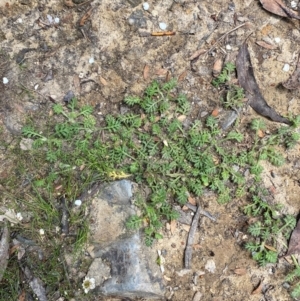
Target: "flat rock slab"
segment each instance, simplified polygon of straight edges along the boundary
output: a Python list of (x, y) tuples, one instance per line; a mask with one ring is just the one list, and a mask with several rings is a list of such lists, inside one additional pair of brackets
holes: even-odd
[(140, 233), (130, 231), (126, 228), (125, 224), (128, 217), (135, 213), (135, 207), (131, 204), (132, 194), (132, 183), (126, 180), (123, 180), (101, 185), (93, 190), (97, 192), (93, 195), (91, 207), (91, 221), (90, 225), (91, 235), (91, 244), (90, 253), (94, 258), (88, 272), (87, 276), (95, 279), (96, 287), (94, 291), (98, 295), (111, 297), (124, 298), (143, 298), (160, 299), (164, 298), (165, 290), (163, 283), (161, 271), (156, 263), (157, 255), (154, 249), (146, 247), (143, 239)]

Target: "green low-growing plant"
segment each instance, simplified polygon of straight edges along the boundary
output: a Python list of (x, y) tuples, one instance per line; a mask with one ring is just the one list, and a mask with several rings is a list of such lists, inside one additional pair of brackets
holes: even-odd
[(289, 237), (296, 224), (296, 220), (294, 216), (289, 215), (283, 216), (279, 216), (279, 210), (283, 207), (279, 205), (270, 205), (261, 197), (254, 195), (252, 202), (244, 208), (245, 214), (257, 218), (257, 221), (249, 226), (248, 230), (251, 235), (255, 238), (255, 242), (248, 242), (244, 247), (251, 252), (253, 257), (262, 267), (268, 263), (276, 263), (278, 258), (278, 251), (274, 248), (277, 244), (277, 239), (281, 236), (287, 240)]
[(297, 283), (297, 284), (292, 287), (291, 295), (293, 298), (297, 298), (300, 297), (300, 281), (299, 283), (300, 275), (300, 267), (296, 259), (292, 256), (295, 266), (295, 268), (287, 275), (285, 280), (288, 282), (294, 282), (296, 279)]
[(65, 107), (55, 104), (52, 110), (59, 118), (55, 126), (43, 132), (37, 130), (32, 126), (23, 127), (24, 136), (34, 139), (33, 147), (44, 152), (49, 165), (48, 174), (34, 183), (50, 187), (56, 182), (64, 181), (68, 194), (72, 194), (69, 189), (79, 186), (80, 182), (88, 183), (97, 180), (114, 180), (130, 176), (138, 183), (147, 185), (152, 191), (147, 200), (137, 200), (136, 204), (141, 210), (141, 215), (131, 217), (127, 224), (131, 228), (137, 228), (145, 224), (146, 243), (150, 246), (155, 238), (159, 238), (163, 220), (175, 219), (178, 215), (173, 209), (173, 203), (185, 204), (189, 195), (201, 196), (206, 188), (216, 192), (218, 196), (218, 202), (224, 204), (236, 197), (240, 197), (246, 193), (248, 188), (244, 172), (249, 169), (255, 181), (259, 181), (262, 168), (259, 164), (260, 160), (269, 160), (272, 164), (281, 165), (285, 161), (275, 147), (280, 144), (292, 146), (299, 137), (292, 134), (299, 120), (294, 118), (295, 124), (291, 127), (280, 128), (277, 133), (263, 139), (259, 138), (257, 131), (263, 128), (263, 123), (257, 119), (252, 122), (253, 136), (254, 143), (247, 148), (238, 146), (243, 142), (243, 134), (235, 129), (227, 133), (222, 132), (218, 125), (218, 120), (210, 115), (204, 122), (196, 120), (187, 126), (183, 123), (189, 112), (190, 106), (185, 95), (176, 93), (176, 82), (172, 80), (167, 83), (161, 84), (155, 81), (148, 87), (142, 97), (130, 96), (125, 98), (124, 103), (132, 108), (131, 112), (121, 115), (107, 115), (103, 126), (97, 129), (91, 106), (79, 107), (75, 99)]
[(231, 82), (232, 78), (233, 77), (236, 70), (236, 68), (234, 64), (230, 62), (229, 62), (224, 65), (224, 67), (219, 76), (212, 81), (212, 85), (217, 88), (222, 87), (226, 88), (225, 89), (225, 96), (221, 98), (221, 101), (225, 108), (229, 108), (235, 110), (236, 110), (244, 105), (243, 101), (245, 96), (243, 88)]

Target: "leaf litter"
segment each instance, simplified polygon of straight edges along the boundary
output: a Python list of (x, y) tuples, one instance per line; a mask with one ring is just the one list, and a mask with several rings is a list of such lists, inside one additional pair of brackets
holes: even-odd
[(300, 18), (299, 14), (298, 14), (289, 8), (280, 0), (260, 0), (261, 4), (262, 4), (263, 8), (270, 12), (279, 16), (291, 18), (300, 19)]
[(291, 235), (291, 237), (289, 243), (288, 250), (285, 256), (293, 255), (296, 254), (300, 254), (300, 219), (297, 224), (295, 229), (293, 231)]
[(258, 85), (255, 78), (247, 43), (244, 43), (240, 48), (236, 61), (236, 66), (239, 83), (244, 90), (246, 96), (249, 101), (249, 105), (259, 114), (263, 116), (268, 118), (273, 121), (288, 124), (291, 122), (286, 118), (278, 114), (273, 108), (269, 106), (264, 98), (261, 93)]

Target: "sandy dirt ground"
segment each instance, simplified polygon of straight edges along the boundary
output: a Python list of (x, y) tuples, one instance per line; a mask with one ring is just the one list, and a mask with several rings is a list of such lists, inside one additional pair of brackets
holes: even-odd
[[(0, 120), (7, 141), (11, 141), (20, 131), (28, 116), (41, 112), (47, 113), (53, 102), (61, 102), (68, 91), (73, 91), (80, 102), (94, 106), (100, 120), (108, 113), (119, 112), (125, 95), (140, 95), (151, 80), (172, 77), (179, 79), (178, 89), (187, 95), (192, 105), (191, 119), (202, 118), (220, 105), (217, 91), (211, 84), (213, 63), (218, 58), (234, 62), (239, 47), (247, 39), (258, 84), (267, 102), (284, 116), (289, 113), (300, 114), (299, 90), (290, 91), (281, 87), (280, 83), (286, 81), (295, 68), (299, 51), (300, 34), (299, 21), (268, 14), (256, 0), (175, 1), (171, 0), (150, 0), (148, 12), (143, 9), (142, 3), (122, 0), (81, 1), (37, 0), (0, 0)], [(275, 300), (279, 301), (292, 300), (283, 283), (289, 264), (282, 258), (277, 264), (259, 268), (242, 246), (249, 239), (245, 226), (245, 218), (240, 209), (247, 202), (243, 199), (232, 202), (225, 206), (218, 205), (214, 195), (207, 195), (201, 202), (204, 209), (219, 216), (216, 223), (202, 216), (196, 236), (191, 270), (183, 270), (183, 256), (188, 230), (185, 225), (178, 223), (172, 234), (167, 224), (164, 239), (158, 242), (155, 247), (164, 250), (165, 264), (164, 278), (167, 288), (167, 300), (179, 301), (192, 300), (196, 292), (202, 293), (201, 301)], [(263, 184), (268, 188), (274, 188), (273, 201), (284, 204), (285, 212), (296, 215), (299, 210), (300, 180), (299, 174), (300, 158), (299, 145), (293, 150), (286, 153), (287, 164), (278, 169), (266, 163)], [(240, 123), (244, 123), (258, 115), (248, 106), (243, 109)], [(212, 51), (201, 56), (192, 63), (189, 58), (198, 48), (208, 50), (212, 47)], [(166, 30), (177, 34), (162, 36), (151, 36), (151, 32), (161, 32), (162, 21), (166, 26)], [(261, 281), (265, 284), (265, 294), (252, 294)], [(269, 49), (259, 46), (256, 41), (266, 41), (277, 47)], [(269, 128), (277, 127), (273, 122), (266, 121)], [(10, 167), (2, 164), (0, 174)], [(283, 70), (285, 63), (291, 68), (287, 71)], [(274, 179), (270, 175), (271, 171), (277, 175)], [(217, 43), (218, 39), (227, 33), (225, 37)], [(145, 67), (150, 70), (145, 77)]]

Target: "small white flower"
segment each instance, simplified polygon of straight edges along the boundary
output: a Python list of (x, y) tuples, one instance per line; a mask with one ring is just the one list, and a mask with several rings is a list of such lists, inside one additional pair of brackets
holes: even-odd
[(3, 84), (7, 84), (9, 81), (6, 77), (3, 77)]
[(83, 288), (85, 293), (88, 293), (88, 291), (94, 289), (95, 287), (95, 279), (93, 278), (85, 277), (85, 278), (82, 285)]
[(16, 216), (19, 221), (22, 221), (23, 219), (22, 215), (19, 211)]
[(44, 229), (40, 229), (39, 232), (42, 237), (45, 233)]

